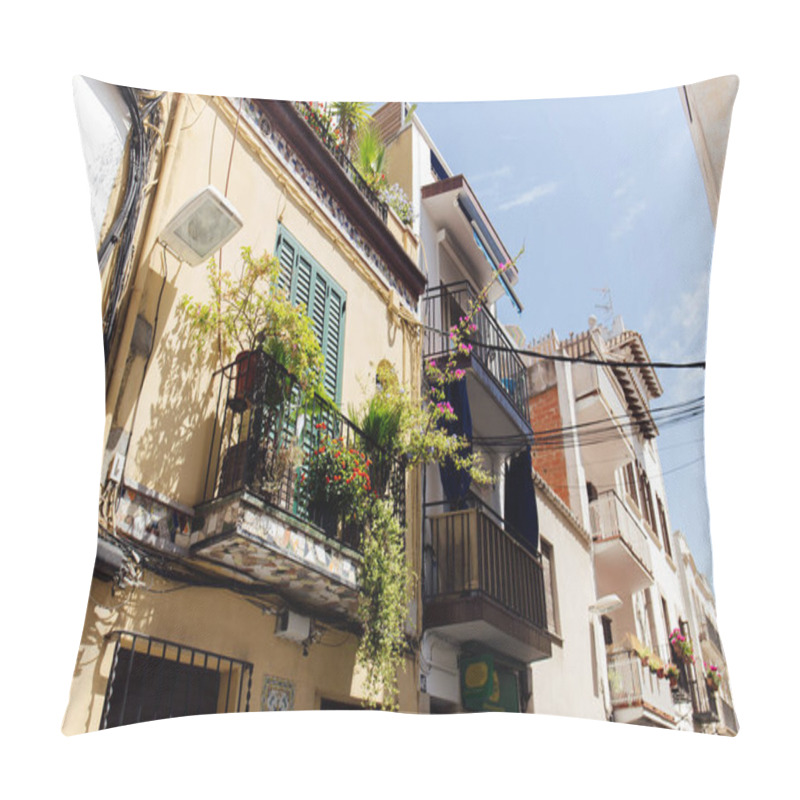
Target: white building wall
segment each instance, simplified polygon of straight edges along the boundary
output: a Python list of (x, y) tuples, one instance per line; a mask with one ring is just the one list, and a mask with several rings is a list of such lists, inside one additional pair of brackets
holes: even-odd
[(604, 688), (606, 672), (602, 633), (590, 608), (596, 600), (590, 542), (585, 531), (581, 532), (565, 515), (554, 500), (537, 488), (537, 508), (539, 516), (540, 536), (552, 546), (555, 585), (557, 630), (553, 634), (551, 658), (531, 665), (534, 713), (555, 714), (594, 719), (606, 719)]

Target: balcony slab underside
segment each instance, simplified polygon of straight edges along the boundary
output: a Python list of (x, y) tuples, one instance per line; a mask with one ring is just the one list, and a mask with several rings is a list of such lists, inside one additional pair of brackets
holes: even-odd
[[(466, 377), (473, 427), (473, 437), (497, 439), (505, 437), (533, 436), (531, 427), (527, 419), (522, 416), (510, 401), (505, 390), (500, 387), (479, 359), (473, 356), (468, 360)], [(498, 452), (518, 450), (520, 446), (511, 444), (506, 449), (499, 445), (487, 448)]]
[(615, 593), (633, 594), (651, 585), (654, 580), (652, 573), (634, 552), (622, 536), (613, 534), (601, 538), (595, 537), (594, 548), (595, 571), (599, 596)]
[(354, 615), (357, 605), (357, 574), (359, 558), (353, 551), (315, 531), (312, 526), (306, 526), (244, 490), (196, 509), (202, 523), (191, 548), (192, 557), (212, 569), (249, 584), (259, 584), (272, 589), (294, 605), (334, 615)]
[(676, 729), (676, 721), (674, 716), (643, 701), (635, 701), (628, 704), (617, 703), (613, 704), (615, 722), (627, 724), (662, 727), (672, 729)]
[[(602, 482), (594, 474), (591, 461), (595, 459), (602, 464), (607, 473), (628, 462), (631, 458), (631, 451), (627, 443), (630, 436), (621, 417), (625, 412), (621, 406), (615, 413), (603, 399), (599, 391), (595, 390), (579, 399), (576, 405), (577, 421), (589, 442), (593, 437), (602, 439), (602, 444), (592, 444), (590, 452), (592, 456), (586, 466), (587, 479)], [(619, 432), (618, 436), (611, 435), (615, 427)]]
[(447, 597), (437, 597), (426, 601), (424, 612), (424, 627), (428, 630), (439, 632), (449, 640), (463, 644), (469, 642), (477, 642), (526, 664), (551, 657), (551, 641), (545, 632), (509, 612), (491, 599), (479, 593), (464, 596)]

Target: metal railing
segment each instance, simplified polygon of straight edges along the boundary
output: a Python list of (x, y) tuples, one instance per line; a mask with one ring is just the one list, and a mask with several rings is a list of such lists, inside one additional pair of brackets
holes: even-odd
[(107, 637), (116, 641), (106, 692), (100, 728), (104, 729), (146, 721), (209, 713), (229, 713), (249, 710), (253, 665), (246, 661), (154, 637), (127, 631), (113, 631)]
[[(627, 651), (610, 653), (607, 657), (609, 684), (612, 706), (623, 707), (646, 705), (671, 716), (675, 714), (672, 690), (668, 680), (652, 672), (649, 667), (642, 664), (638, 655)], [(667, 660), (661, 658), (665, 665)]]
[[(529, 423), (527, 370), (514, 345), (503, 330), (499, 322), (489, 311), (485, 304), (480, 303), (472, 320), (477, 326), (477, 330), (468, 337), (467, 342), (473, 346), (472, 354), (482, 365), (522, 418)], [(425, 326), (423, 346), (423, 355), (427, 358), (445, 356), (454, 348), (448, 331), (475, 306), (477, 296), (468, 282), (443, 284), (429, 289), (423, 298), (423, 321)]]
[(319, 528), (329, 538), (337, 540), (356, 550), (360, 550), (360, 533), (354, 526), (343, 522), (343, 516), (315, 503), (305, 484), (310, 454), (318, 449), (324, 436), (337, 440), (342, 447), (371, 454), (370, 481), (392, 500), (396, 517), (405, 525), (405, 466), (399, 460), (387, 458), (365, 434), (328, 401), (317, 395), (305, 396), (294, 377), (261, 350), (242, 354), (218, 373), (220, 382), (215, 422), (206, 473), (204, 499), (210, 501), (246, 490), (263, 501)]
[(535, 556), (496, 523), (479, 507), (427, 517), (430, 528), (429, 557), (426, 561), (425, 592), (427, 601), (478, 594), (487, 597), (527, 622), (543, 630), (547, 629), (547, 618), (544, 579), (541, 563)]
[(652, 574), (652, 565), (647, 537), (641, 525), (625, 503), (620, 499), (615, 490), (609, 490), (598, 495), (597, 499), (590, 502), (590, 520), (593, 537), (600, 542), (616, 538), (621, 538), (629, 548), (648, 573)]
[(337, 140), (327, 128), (318, 110), (306, 102), (299, 102), (294, 103), (296, 109), (326, 148), (333, 156), (350, 180), (386, 224), (388, 217), (388, 206), (369, 185), (345, 153)]

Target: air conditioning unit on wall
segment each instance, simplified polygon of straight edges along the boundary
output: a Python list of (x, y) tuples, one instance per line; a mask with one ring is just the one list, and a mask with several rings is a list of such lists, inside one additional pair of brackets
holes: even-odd
[(275, 634), (278, 637), (301, 643), (309, 639), (311, 632), (311, 619), (286, 609), (277, 615)]

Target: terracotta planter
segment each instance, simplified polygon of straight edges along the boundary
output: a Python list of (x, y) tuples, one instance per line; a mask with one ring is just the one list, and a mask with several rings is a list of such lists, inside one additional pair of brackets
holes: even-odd
[(669, 684), (671, 689), (676, 689), (678, 685), (678, 679), (675, 677), (669, 677)]
[(243, 351), (238, 354), (235, 360), (235, 389), (233, 397), (229, 399), (229, 404), (234, 411), (241, 412), (246, 408), (258, 381), (258, 376), (263, 373), (263, 364), (262, 351)]
[(706, 678), (707, 688), (708, 686), (709, 691), (713, 693), (717, 692), (719, 687), (716, 684), (712, 679), (708, 678)]
[(658, 678), (664, 678), (664, 669), (662, 668), (660, 668), (657, 670), (657, 674)]

